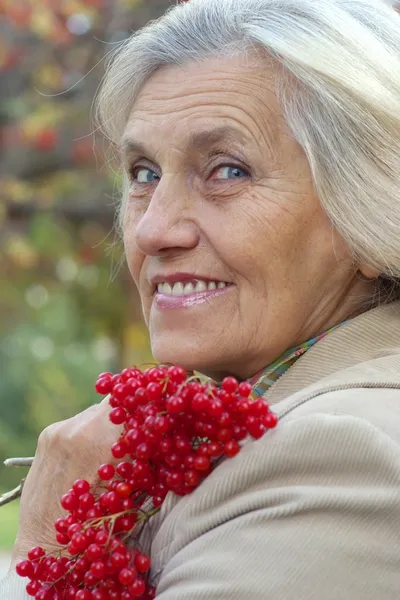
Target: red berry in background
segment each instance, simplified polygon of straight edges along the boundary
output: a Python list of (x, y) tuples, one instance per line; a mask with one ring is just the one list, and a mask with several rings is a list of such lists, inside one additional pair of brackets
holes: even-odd
[(77, 164), (86, 163), (92, 160), (94, 156), (93, 140), (90, 138), (83, 138), (74, 140), (73, 140), (71, 148), (71, 157), (73, 161)]
[(34, 139), (33, 144), (35, 148), (41, 151), (49, 151), (53, 150), (56, 146), (58, 142), (58, 134), (54, 129), (50, 127), (46, 127), (39, 132)]

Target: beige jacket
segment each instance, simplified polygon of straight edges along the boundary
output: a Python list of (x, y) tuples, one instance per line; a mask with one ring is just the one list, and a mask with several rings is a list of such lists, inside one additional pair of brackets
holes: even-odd
[[(257, 441), (248, 441), (237, 457), (222, 462), (197, 490), (189, 496), (179, 499), (171, 495), (142, 538), (143, 548), (151, 553), (158, 600), (400, 600), (400, 302), (366, 312), (321, 340), (293, 365), (269, 391), (267, 396), (281, 420), (276, 429)], [(26, 598), (20, 581), (13, 575), (0, 588), (0, 600), (22, 600)]]

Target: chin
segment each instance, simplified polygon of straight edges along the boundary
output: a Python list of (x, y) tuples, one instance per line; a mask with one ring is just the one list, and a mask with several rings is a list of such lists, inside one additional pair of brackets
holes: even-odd
[(188, 340), (187, 337), (180, 339), (180, 336), (157, 336), (151, 340), (151, 345), (152, 353), (156, 361), (162, 363), (170, 363), (182, 366), (188, 371), (197, 371), (206, 374), (214, 369), (212, 367), (215, 363), (218, 357), (213, 356), (213, 349), (211, 345), (201, 343), (200, 340)]

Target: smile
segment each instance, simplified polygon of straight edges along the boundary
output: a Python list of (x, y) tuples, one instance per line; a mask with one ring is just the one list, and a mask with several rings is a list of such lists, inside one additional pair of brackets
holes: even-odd
[(209, 291), (213, 291), (217, 289), (224, 289), (229, 284), (219, 281), (211, 281), (196, 280), (188, 282), (176, 282), (171, 285), (169, 282), (162, 282), (157, 285), (157, 293), (167, 296), (188, 296)]
[(202, 304), (224, 294), (234, 287), (231, 283), (212, 281), (194, 280), (190, 282), (176, 282), (171, 285), (167, 282), (162, 282), (157, 285), (154, 301), (158, 309), (166, 309), (189, 308)]

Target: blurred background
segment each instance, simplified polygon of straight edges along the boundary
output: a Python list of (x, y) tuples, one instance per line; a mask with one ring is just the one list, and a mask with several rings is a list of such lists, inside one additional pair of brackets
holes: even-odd
[[(104, 57), (116, 45), (148, 21), (161, 15), (174, 0), (0, 0), (0, 494), (16, 486), (27, 470), (6, 469), (2, 463), (6, 457), (34, 455), (38, 433), (50, 423), (70, 417), (100, 398), (93, 392), (97, 373), (152, 361), (138, 299), (123, 260), (121, 243), (114, 229), (115, 210), (118, 204), (119, 172), (107, 143), (95, 131), (91, 121), (93, 100), (104, 71)], [(0, 577), (4, 570), (17, 528), (18, 503), (14, 502), (0, 508)]]

